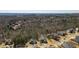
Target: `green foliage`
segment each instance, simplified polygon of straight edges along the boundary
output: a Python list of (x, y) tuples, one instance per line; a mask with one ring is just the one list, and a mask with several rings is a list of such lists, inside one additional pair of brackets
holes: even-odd
[(48, 39), (52, 39), (52, 35), (48, 35), (47, 37)]
[(6, 25), (4, 29), (4, 32), (9, 32), (11, 29), (10, 25)]
[(13, 39), (14, 45), (18, 45), (18, 44), (22, 45), (26, 45), (24, 44), (27, 43), (28, 39), (26, 36), (22, 35), (18, 35)]
[(10, 36), (12, 33), (12, 29), (10, 25), (9, 24), (5, 26), (4, 27), (3, 31), (6, 38), (10, 38)]

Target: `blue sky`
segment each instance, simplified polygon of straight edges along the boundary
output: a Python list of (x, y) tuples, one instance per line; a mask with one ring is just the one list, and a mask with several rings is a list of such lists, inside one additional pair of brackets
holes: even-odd
[(0, 10), (0, 13), (79, 13), (79, 10)]

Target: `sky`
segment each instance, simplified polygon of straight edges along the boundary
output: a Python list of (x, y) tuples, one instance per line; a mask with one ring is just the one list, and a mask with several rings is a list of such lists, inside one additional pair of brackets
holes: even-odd
[(79, 13), (79, 10), (0, 10), (0, 13)]

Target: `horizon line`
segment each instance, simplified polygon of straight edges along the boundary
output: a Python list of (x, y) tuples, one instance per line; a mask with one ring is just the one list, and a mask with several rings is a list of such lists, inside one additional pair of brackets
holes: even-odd
[(79, 10), (0, 10), (0, 13), (79, 13)]

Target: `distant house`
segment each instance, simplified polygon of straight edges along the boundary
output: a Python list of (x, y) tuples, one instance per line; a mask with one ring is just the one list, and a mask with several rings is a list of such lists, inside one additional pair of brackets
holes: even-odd
[(79, 36), (76, 36), (75, 40), (78, 44), (79, 42)]
[(76, 31), (77, 29), (78, 31), (78, 28), (74, 29), (75, 28), (69, 28), (71, 29), (67, 29), (66, 32), (69, 33), (75, 33)]
[(12, 45), (13, 43), (11, 39), (5, 39), (5, 45)]
[(39, 40), (45, 40), (45, 37), (42, 33), (39, 38)]
[(76, 30), (77, 33), (79, 30), (79, 28), (74, 29)]
[(16, 30), (20, 28), (23, 22), (21, 21), (18, 21), (11, 23), (10, 26), (13, 30)]
[(45, 35), (41, 34), (39, 38), (39, 41), (42, 43), (47, 43), (47, 37)]
[(19, 28), (20, 28), (21, 24), (15, 24), (15, 25), (11, 27), (15, 30)]
[(21, 27), (22, 23), (23, 22), (20, 21), (16, 22), (10, 25), (13, 30), (19, 29)]
[(52, 38), (57, 41), (59, 41), (60, 37), (59, 37), (58, 33), (52, 33)]
[(67, 35), (68, 34), (64, 31), (58, 31), (57, 34), (63, 36)]
[(61, 45), (65, 48), (75, 48), (75, 47), (74, 43), (70, 42), (65, 42)]
[(1, 43), (5, 41), (4, 36), (1, 32), (0, 34), (0, 43)]
[(58, 33), (53, 33), (50, 35), (57, 36), (58, 36)]
[(37, 44), (37, 41), (35, 39), (31, 39), (29, 43), (35, 45), (33, 44)]

